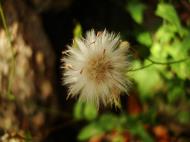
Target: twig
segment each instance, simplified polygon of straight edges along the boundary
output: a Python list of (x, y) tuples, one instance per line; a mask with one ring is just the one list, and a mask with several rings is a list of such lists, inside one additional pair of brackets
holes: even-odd
[(154, 64), (165, 65), (175, 64), (178, 63), (183, 62), (187, 60), (187, 58), (174, 61), (164, 62), (158, 62), (148, 58), (147, 60)]
[(144, 66), (134, 69), (128, 70), (128, 72), (131, 72), (141, 70), (149, 67), (155, 64), (158, 65), (169, 65), (183, 62), (187, 60), (188, 58), (183, 59), (175, 61), (165, 62), (158, 62), (148, 58), (147, 60), (151, 62), (150, 64)]

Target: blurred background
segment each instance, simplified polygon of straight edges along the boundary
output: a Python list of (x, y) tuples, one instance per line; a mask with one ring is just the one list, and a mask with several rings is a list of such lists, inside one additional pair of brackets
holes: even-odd
[[(190, 0), (149, 0), (145, 1), (141, 0), (53, 0), (1, 0), (0, 15), (1, 15), (0, 26), (0, 142), (73, 142), (77, 141), (100, 142), (190, 142), (190, 29)], [(67, 45), (71, 45), (73, 38), (81, 37), (88, 30), (93, 29), (97, 31), (106, 30), (120, 33), (122, 40), (130, 42), (130, 60), (132, 70), (127, 73), (133, 83), (128, 94), (121, 95), (122, 109), (110, 108), (101, 107), (99, 111), (92, 105), (78, 102), (77, 99), (70, 99), (66, 100), (68, 86), (62, 86), (62, 73), (61, 64), (62, 51), (67, 50)]]

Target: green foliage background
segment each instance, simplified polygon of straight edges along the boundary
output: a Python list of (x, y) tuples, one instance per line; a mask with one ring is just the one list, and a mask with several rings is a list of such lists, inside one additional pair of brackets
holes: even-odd
[[(74, 108), (74, 117), (78, 120), (86, 120), (87, 124), (80, 132), (77, 140), (84, 141), (94, 136), (99, 135), (116, 130), (120, 132), (127, 130), (142, 141), (147, 142), (151, 142), (155, 139), (145, 130), (144, 125), (147, 124), (151, 126), (164, 123), (169, 123), (165, 121), (174, 121), (183, 125), (189, 125), (190, 121), (190, 94), (189, 90), (190, 80), (190, 62), (189, 58), (190, 52), (190, 25), (189, 21), (185, 24), (181, 22), (180, 18), (174, 5), (176, 1), (170, 2), (159, 1), (156, 5), (156, 9), (152, 12), (152, 25), (148, 25), (144, 19), (145, 12), (150, 10), (148, 5), (142, 1), (138, 0), (129, 0), (124, 7), (126, 11), (131, 17), (133, 19), (135, 30), (130, 32), (136, 44), (135, 46), (131, 45), (131, 50), (139, 53), (138, 56), (132, 58), (132, 67), (133, 71), (127, 73), (130, 75), (134, 83), (132, 89), (136, 90), (142, 104), (143, 111), (136, 116), (132, 116), (124, 110), (119, 114), (111, 113), (98, 114), (97, 110), (91, 105), (78, 102)], [(75, 36), (81, 35), (82, 30), (79, 23), (76, 27), (74, 33)], [(125, 140), (119, 138), (117, 142), (123, 141)], [(122, 33), (124, 38), (126, 33)], [(137, 45), (138, 49), (135, 48)]]

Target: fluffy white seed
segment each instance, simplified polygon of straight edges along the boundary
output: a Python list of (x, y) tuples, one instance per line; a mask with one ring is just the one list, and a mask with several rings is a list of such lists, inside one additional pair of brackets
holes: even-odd
[(64, 52), (63, 59), (62, 57), (64, 71), (63, 72), (63, 84), (68, 85), (69, 89), (68, 97), (73, 97), (78, 96), (80, 100), (91, 103), (95, 104), (98, 108), (100, 104), (107, 105), (111, 105), (120, 106), (119, 96), (123, 92), (127, 92), (130, 82), (126, 74), (129, 67), (129, 63), (127, 59), (128, 53), (128, 46), (129, 46), (128, 42), (121, 42), (119, 35), (116, 35), (112, 33), (108, 33), (105, 29), (103, 32), (99, 32), (95, 35), (94, 29), (86, 33), (86, 37), (74, 40), (73, 45), (68, 47), (68, 50)]

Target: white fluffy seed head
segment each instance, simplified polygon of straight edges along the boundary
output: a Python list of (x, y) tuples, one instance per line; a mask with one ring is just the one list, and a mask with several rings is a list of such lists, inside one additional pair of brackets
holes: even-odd
[(85, 38), (75, 39), (72, 46), (69, 46), (67, 51), (65, 51), (62, 59), (64, 71), (63, 72), (63, 84), (68, 85), (69, 89), (68, 97), (73, 97), (78, 96), (79, 100), (95, 104), (98, 108), (100, 104), (107, 105), (114, 105), (118, 107), (120, 106), (119, 96), (123, 92), (127, 92), (130, 82), (126, 74), (129, 67), (129, 63), (127, 59), (128, 53), (128, 42), (122, 42), (119, 36), (112, 33), (108, 33), (105, 29), (103, 32), (98, 32), (96, 35), (93, 29), (87, 33)]

